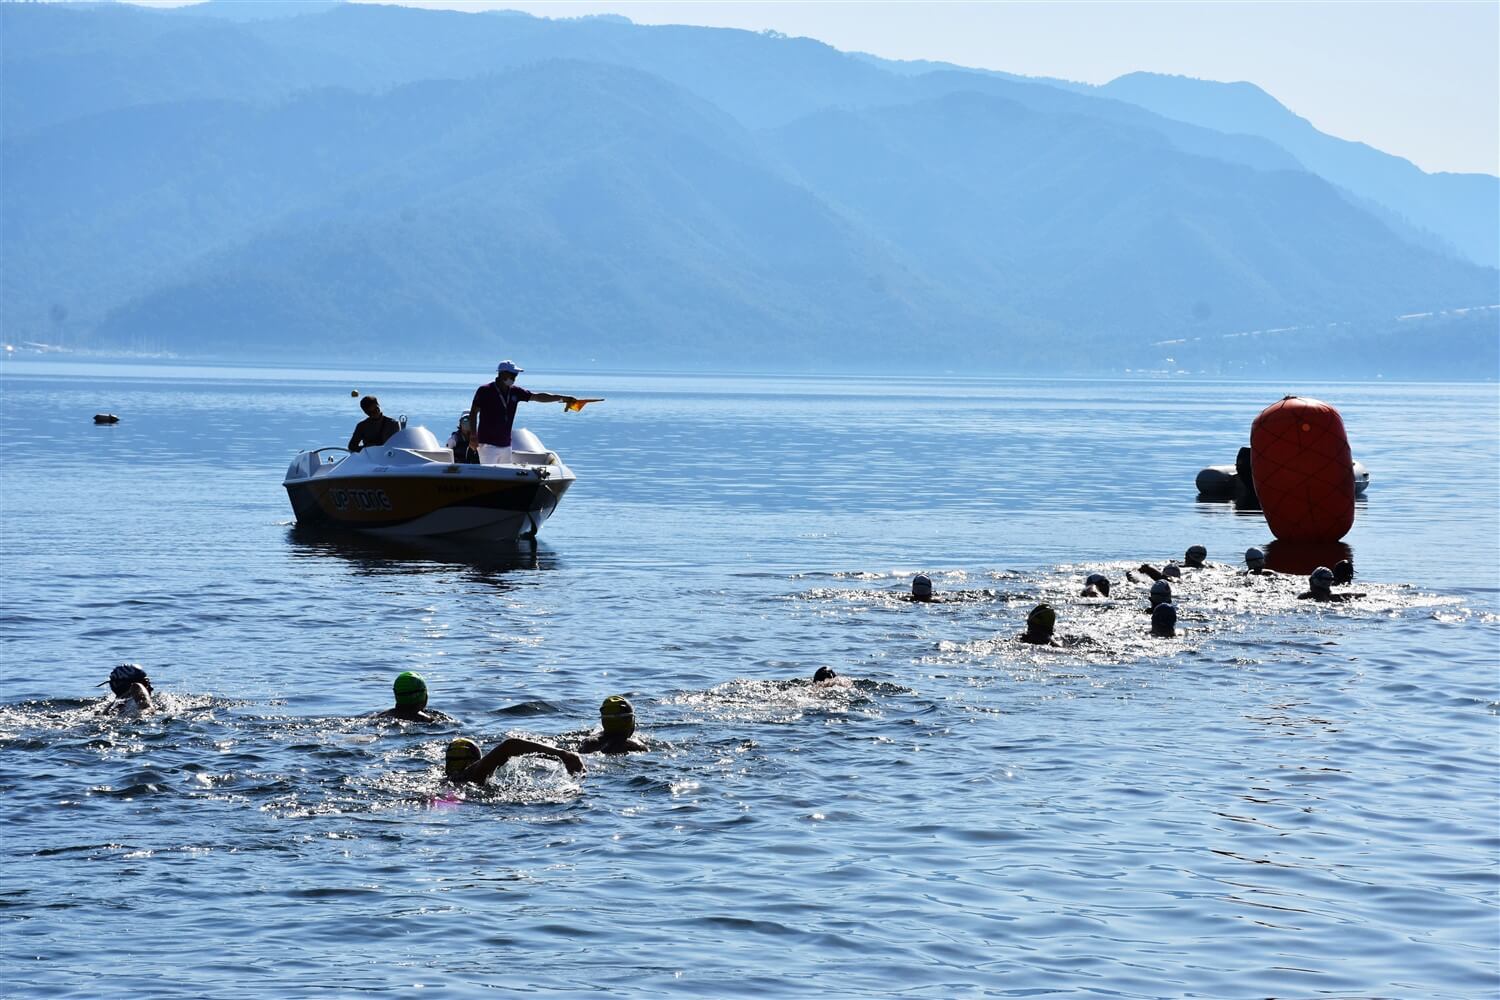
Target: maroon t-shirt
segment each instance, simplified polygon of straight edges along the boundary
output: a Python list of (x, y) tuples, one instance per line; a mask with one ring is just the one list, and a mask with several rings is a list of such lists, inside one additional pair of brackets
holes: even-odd
[(502, 390), (492, 381), (479, 387), (473, 397), (473, 406), (478, 412), (477, 442), (500, 447), (510, 447), (512, 430), (518, 402), (532, 400), (533, 393), (513, 384), (508, 390)]

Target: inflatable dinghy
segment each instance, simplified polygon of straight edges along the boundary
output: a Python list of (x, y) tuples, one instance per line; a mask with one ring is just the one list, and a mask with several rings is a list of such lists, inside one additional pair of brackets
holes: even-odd
[[(1236, 465), (1213, 465), (1198, 471), (1195, 481), (1199, 501), (1255, 501), (1254, 489), (1248, 477), (1242, 476)], [(1352, 460), (1356, 498), (1364, 496), (1370, 480), (1369, 471), (1357, 460)]]

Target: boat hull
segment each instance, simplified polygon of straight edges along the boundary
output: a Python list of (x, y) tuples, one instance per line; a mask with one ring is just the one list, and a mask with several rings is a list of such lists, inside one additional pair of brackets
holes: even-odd
[(556, 507), (573, 480), (571, 476), (547, 475), (543, 469), (512, 470), (500, 467), (450, 466), (436, 474), (336, 476), (326, 475), (284, 483), (299, 525), (336, 526), (378, 535), (397, 536), (444, 536), (503, 541), (534, 537)]

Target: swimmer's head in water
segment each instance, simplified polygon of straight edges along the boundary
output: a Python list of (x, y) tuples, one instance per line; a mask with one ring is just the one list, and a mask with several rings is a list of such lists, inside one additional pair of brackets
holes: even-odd
[(1354, 568), (1350, 560), (1346, 559), (1338, 561), (1332, 569), (1333, 577), (1333, 582), (1340, 585), (1352, 582), (1354, 575)]
[(821, 682), (833, 679), (838, 676), (832, 668), (825, 665), (818, 668), (813, 676), (814, 682)]
[(1085, 587), (1091, 587), (1104, 597), (1109, 597), (1111, 584), (1108, 578), (1102, 574), (1099, 573), (1089, 574), (1085, 581)]
[(467, 768), (481, 759), (482, 753), (478, 743), (466, 738), (457, 738), (450, 742), (445, 752), (445, 773), (450, 779), (460, 777)]
[(1049, 605), (1043, 602), (1034, 607), (1028, 615), (1026, 621), (1027, 632), (1036, 635), (1051, 635), (1055, 629), (1057, 616), (1055, 610)]
[(1163, 578), (1177, 579), (1181, 579), (1181, 570), (1179, 566), (1170, 563), (1162, 568), (1161, 574)]
[(1207, 556), (1207, 551), (1205, 547), (1201, 545), (1193, 545), (1187, 549), (1184, 559), (1184, 564), (1190, 567), (1201, 567)]
[(1259, 547), (1252, 547), (1247, 549), (1244, 556), (1245, 562), (1248, 568), (1254, 570), (1264, 569), (1266, 559), (1265, 554)]
[(635, 731), (635, 720), (632, 705), (623, 696), (613, 695), (606, 698), (601, 705), (600, 712), (601, 722), (604, 732), (609, 735), (628, 736)]
[(920, 574), (913, 578), (911, 586), (911, 594), (914, 599), (925, 601), (931, 599), (933, 591), (932, 581), (928, 576)]
[(1152, 608), (1164, 603), (1170, 603), (1172, 599), (1172, 590), (1170, 584), (1165, 580), (1158, 580), (1151, 586), (1149, 594), (1149, 601)]
[(1151, 635), (1159, 637), (1174, 637), (1177, 618), (1177, 612), (1175, 606), (1170, 603), (1162, 603), (1153, 608), (1151, 624)]
[(393, 683), (395, 702), (398, 707), (420, 709), (425, 708), (428, 700), (428, 692), (424, 679), (418, 674), (409, 671), (398, 674)]
[(1309, 577), (1310, 588), (1314, 591), (1324, 591), (1329, 590), (1335, 579), (1333, 572), (1329, 568), (1320, 566)]
[(146, 673), (138, 664), (122, 664), (114, 667), (106, 683), (117, 697), (126, 697), (133, 686), (138, 683), (150, 690), (151, 686), (150, 681)]

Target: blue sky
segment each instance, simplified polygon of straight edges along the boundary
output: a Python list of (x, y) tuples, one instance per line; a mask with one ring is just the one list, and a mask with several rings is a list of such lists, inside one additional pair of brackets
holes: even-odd
[(552, 18), (616, 12), (643, 24), (678, 23), (777, 31), (816, 38), (836, 47), (900, 59), (930, 59), (1025, 74), (1101, 83), (1127, 72), (1145, 70), (1220, 80), (1254, 82), (1325, 132), (1406, 157), (1424, 169), (1500, 173), (1500, 0), (1410, 3), (1201, 0), (1197, 2), (801, 2), (624, 2), (620, 0), (406, 0), (407, 5), (471, 10), (514, 9)]

